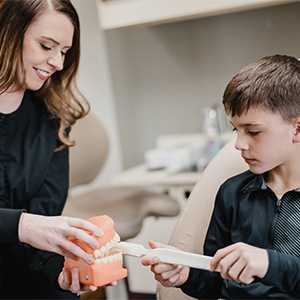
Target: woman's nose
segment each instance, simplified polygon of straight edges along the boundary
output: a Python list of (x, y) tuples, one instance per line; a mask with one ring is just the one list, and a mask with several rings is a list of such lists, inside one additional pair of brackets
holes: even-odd
[(62, 70), (63, 69), (64, 59), (64, 58), (60, 52), (53, 54), (50, 58), (49, 56), (48, 63), (52, 66), (58, 71)]

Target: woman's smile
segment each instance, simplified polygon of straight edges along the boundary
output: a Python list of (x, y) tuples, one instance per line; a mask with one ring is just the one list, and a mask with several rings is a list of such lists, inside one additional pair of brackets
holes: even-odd
[(36, 71), (37, 75), (42, 81), (46, 81), (51, 75), (49, 72), (41, 70), (42, 69), (34, 68)]

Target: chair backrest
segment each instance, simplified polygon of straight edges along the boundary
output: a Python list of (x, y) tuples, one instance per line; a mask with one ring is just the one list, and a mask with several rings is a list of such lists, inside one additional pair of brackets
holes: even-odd
[[(234, 175), (242, 172), (246, 170), (247, 166), (241, 157), (239, 153), (234, 147), (234, 142), (231, 141), (226, 144), (212, 160), (203, 172), (200, 178), (195, 186), (179, 219), (174, 230), (169, 243), (174, 246), (186, 251), (202, 254), (203, 248), (203, 244), (213, 208), (216, 194), (219, 187), (224, 180)], [(194, 299), (182, 293), (180, 289), (176, 288), (166, 288), (158, 284), (157, 289), (157, 299), (161, 300), (180, 299)]]
[(70, 148), (70, 185), (71, 187), (90, 182), (98, 175), (105, 163), (109, 149), (109, 143), (106, 131), (101, 122), (90, 112), (89, 114), (82, 119), (78, 120), (72, 128), (70, 136), (76, 142), (75, 146)]

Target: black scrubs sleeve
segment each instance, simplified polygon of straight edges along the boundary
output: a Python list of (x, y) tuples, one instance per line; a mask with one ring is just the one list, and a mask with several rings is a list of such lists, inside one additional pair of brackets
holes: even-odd
[[(69, 177), (69, 169), (68, 148), (63, 149), (63, 150), (55, 152), (50, 164), (45, 178), (37, 193), (30, 202), (30, 205), (27, 210), (32, 213), (38, 213), (50, 216), (61, 215), (67, 197)], [(62, 270), (64, 259), (62, 256), (45, 251), (41, 251), (31, 247), (26, 249), (25, 248), (29, 269), (35, 272), (39, 272), (51, 282), (56, 282), (57, 277)]]
[(21, 215), (24, 210), (21, 210), (1, 208), (0, 211), (0, 239), (1, 243), (6, 243), (17, 242), (18, 240), (18, 232), (19, 220)]

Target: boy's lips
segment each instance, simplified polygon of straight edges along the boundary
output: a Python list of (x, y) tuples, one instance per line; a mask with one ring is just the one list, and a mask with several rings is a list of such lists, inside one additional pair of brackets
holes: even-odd
[(243, 158), (247, 164), (251, 165), (252, 164), (257, 160), (249, 158), (243, 156)]

